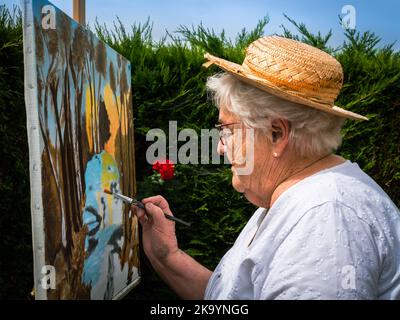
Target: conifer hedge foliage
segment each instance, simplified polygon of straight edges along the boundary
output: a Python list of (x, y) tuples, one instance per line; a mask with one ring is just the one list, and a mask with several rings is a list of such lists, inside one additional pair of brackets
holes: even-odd
[[(231, 174), (228, 165), (177, 165), (174, 179), (159, 183), (145, 157), (147, 148), (151, 142), (146, 142), (146, 134), (150, 128), (160, 128), (167, 132), (170, 119), (177, 121), (178, 129), (191, 128), (200, 133), (201, 128), (212, 128), (218, 117), (217, 110), (207, 95), (204, 84), (208, 76), (218, 71), (215, 67), (207, 69), (201, 68), (205, 51), (241, 64), (246, 46), (261, 36), (268, 33), (268, 18), (262, 18), (253, 30), (242, 30), (234, 40), (228, 39), (224, 33), (217, 34), (201, 25), (189, 28), (182, 26), (172, 34), (167, 32), (164, 39), (156, 42), (152, 37), (152, 26), (149, 20), (141, 24), (135, 24), (127, 31), (119, 20), (112, 31), (97, 22), (95, 29), (98, 36), (131, 61), (132, 69), (133, 106), (135, 117), (135, 146), (138, 198), (159, 194), (163, 195), (169, 202), (174, 214), (193, 223), (191, 229), (177, 224), (177, 233), (180, 247), (209, 268), (214, 268), (222, 256), (233, 243), (239, 232), (256, 208), (230, 186)], [(337, 105), (370, 117), (370, 122), (348, 121), (343, 130), (343, 143), (337, 153), (357, 163), (362, 169), (375, 179), (400, 207), (400, 135), (398, 128), (400, 121), (400, 53), (394, 50), (392, 45), (382, 45), (378, 36), (371, 32), (345, 31), (346, 40), (340, 48), (333, 48), (328, 45), (331, 35), (311, 34), (305, 26), (287, 17), (296, 32), (283, 28), (283, 36), (297, 39), (322, 49), (334, 55), (342, 64), (345, 76), (344, 86)], [(12, 13), (4, 6), (0, 6), (0, 148), (1, 152), (0, 183), (1, 268), (0, 285), (1, 298), (28, 299), (33, 285), (28, 156), (23, 80), (23, 61), (21, 16), (17, 7)], [(131, 299), (178, 298), (159, 279), (143, 255), (142, 260), (142, 283), (126, 298)]]

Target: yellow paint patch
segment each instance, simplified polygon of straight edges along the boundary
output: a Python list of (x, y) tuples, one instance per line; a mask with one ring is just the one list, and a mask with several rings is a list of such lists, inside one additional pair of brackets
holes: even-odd
[(94, 110), (96, 110), (95, 104), (96, 104), (94, 96), (94, 90), (92, 86), (88, 87), (87, 86), (86, 93), (85, 114), (86, 122), (85, 127), (86, 125), (86, 132), (88, 140), (88, 144), (90, 152), (93, 152), (93, 134), (92, 134), (94, 126), (94, 120), (93, 116)]
[[(128, 133), (128, 128), (129, 124), (127, 118), (128, 120), (128, 107), (126, 103), (124, 103), (122, 107), (121, 127), (121, 129), (122, 135), (126, 136)], [(129, 100), (130, 90), (125, 96), (124, 102), (130, 101)]]

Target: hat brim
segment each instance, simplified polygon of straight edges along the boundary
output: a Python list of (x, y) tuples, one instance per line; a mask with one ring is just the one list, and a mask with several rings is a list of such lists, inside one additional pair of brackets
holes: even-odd
[(312, 99), (307, 99), (297, 94), (293, 91), (289, 89), (285, 90), (271, 82), (255, 75), (250, 70), (246, 70), (243, 66), (221, 58), (216, 57), (210, 54), (206, 53), (205, 58), (210, 60), (202, 65), (208, 68), (213, 63), (225, 71), (233, 75), (239, 79), (264, 91), (289, 101), (307, 106), (341, 117), (357, 120), (370, 120), (366, 117), (361, 115), (344, 109), (337, 106), (321, 103)]

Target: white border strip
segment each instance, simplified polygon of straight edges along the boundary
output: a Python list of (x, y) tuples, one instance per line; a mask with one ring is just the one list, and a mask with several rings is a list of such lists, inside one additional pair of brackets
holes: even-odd
[(31, 207), (33, 250), (35, 299), (40, 300), (47, 300), (47, 293), (41, 284), (41, 271), (45, 264), (44, 231), (42, 196), (41, 150), (40, 145), (41, 143), (38, 111), (37, 81), (36, 62), (35, 31), (34, 24), (32, 0), (21, 0), (23, 11), (23, 34), (24, 62), (25, 70), (24, 75), (25, 96), (27, 123), (27, 130), (29, 150), (29, 160), (31, 203)]

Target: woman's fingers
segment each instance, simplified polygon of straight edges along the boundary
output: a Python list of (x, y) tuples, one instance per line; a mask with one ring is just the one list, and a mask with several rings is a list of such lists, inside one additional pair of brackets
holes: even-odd
[(137, 207), (136, 205), (132, 205), (131, 208), (131, 212), (136, 215), (139, 221), (143, 227), (146, 227), (148, 224), (149, 223), (148, 218), (145, 213), (145, 210)]
[(161, 227), (161, 230), (166, 223), (167, 224), (171, 223), (171, 221), (170, 221), (165, 218), (163, 210), (158, 206), (155, 205), (151, 202), (149, 202), (145, 204), (145, 208), (147, 213), (150, 217), (152, 223), (157, 227)]
[(168, 202), (161, 196), (157, 195), (158, 196), (149, 197), (142, 200), (142, 203), (145, 205), (144, 209), (134, 206), (131, 207), (132, 212), (137, 216), (139, 221), (144, 229), (154, 227), (167, 233), (171, 232), (171, 230), (174, 230), (174, 222), (166, 218), (164, 214), (165, 213), (172, 215), (172, 213), (169, 208)]
[(154, 196), (143, 199), (142, 202), (146, 205), (147, 203), (151, 203), (160, 208), (162, 211), (172, 215), (172, 213), (169, 207), (169, 205), (166, 199), (159, 195), (155, 196)]
[(143, 228), (147, 228), (153, 225), (162, 229), (168, 224), (173, 223), (172, 221), (166, 219), (164, 215), (164, 211), (160, 207), (156, 205), (152, 202), (147, 202), (145, 205), (145, 209), (140, 208), (134, 205), (131, 206), (132, 213), (136, 215)]

